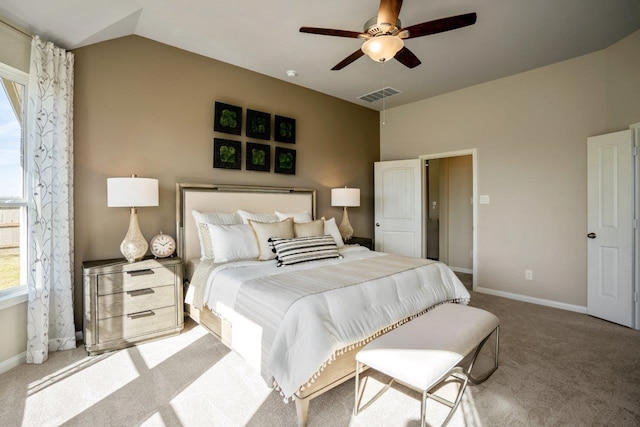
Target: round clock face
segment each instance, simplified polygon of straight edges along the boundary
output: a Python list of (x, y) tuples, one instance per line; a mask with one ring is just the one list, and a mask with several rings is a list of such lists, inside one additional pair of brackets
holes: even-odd
[(150, 243), (150, 247), (151, 253), (155, 256), (159, 258), (167, 257), (173, 254), (176, 248), (176, 244), (174, 239), (170, 236), (166, 235), (161, 232), (161, 233), (153, 237)]

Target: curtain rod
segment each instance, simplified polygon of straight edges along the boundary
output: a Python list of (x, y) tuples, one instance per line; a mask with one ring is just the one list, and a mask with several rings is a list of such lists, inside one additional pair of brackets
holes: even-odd
[(8, 27), (21, 34), (30, 39), (34, 36), (12, 24), (0, 16), (0, 22)]

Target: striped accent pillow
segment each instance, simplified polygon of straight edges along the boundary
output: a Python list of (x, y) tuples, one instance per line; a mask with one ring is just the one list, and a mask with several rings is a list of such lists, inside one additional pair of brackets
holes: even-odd
[(329, 259), (341, 258), (334, 240), (332, 236), (324, 236), (302, 237), (290, 239), (276, 238), (270, 238), (269, 241), (273, 250), (276, 254), (277, 266), (288, 265), (311, 261)]

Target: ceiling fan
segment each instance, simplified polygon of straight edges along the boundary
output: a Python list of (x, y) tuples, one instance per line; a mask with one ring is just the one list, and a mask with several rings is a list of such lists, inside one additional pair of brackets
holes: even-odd
[(299, 32), (350, 38), (358, 38), (364, 40), (362, 47), (334, 66), (331, 70), (340, 70), (366, 54), (375, 61), (382, 62), (394, 58), (409, 68), (414, 68), (422, 63), (404, 44), (404, 39), (415, 38), (456, 29), (474, 24), (476, 20), (476, 13), (471, 13), (448, 17), (410, 26), (405, 28), (401, 28), (401, 22), (398, 18), (402, 4), (402, 0), (381, 0), (377, 16), (370, 19), (364, 25), (364, 32), (310, 27), (301, 27)]

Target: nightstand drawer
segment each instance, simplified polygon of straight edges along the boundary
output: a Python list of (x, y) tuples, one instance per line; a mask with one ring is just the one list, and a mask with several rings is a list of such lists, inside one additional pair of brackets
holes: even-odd
[(103, 274), (98, 276), (98, 295), (104, 295), (144, 289), (156, 286), (169, 285), (175, 285), (176, 272), (174, 267), (169, 268), (151, 268), (117, 273)]
[(98, 321), (98, 343), (100, 344), (111, 341), (123, 339), (133, 338), (138, 336), (176, 327), (176, 307), (172, 306), (163, 308), (143, 311), (126, 315), (104, 319)]
[(159, 287), (138, 289), (125, 292), (98, 296), (98, 319), (104, 319), (138, 312), (150, 309), (174, 306), (176, 302), (175, 289), (173, 285)]

